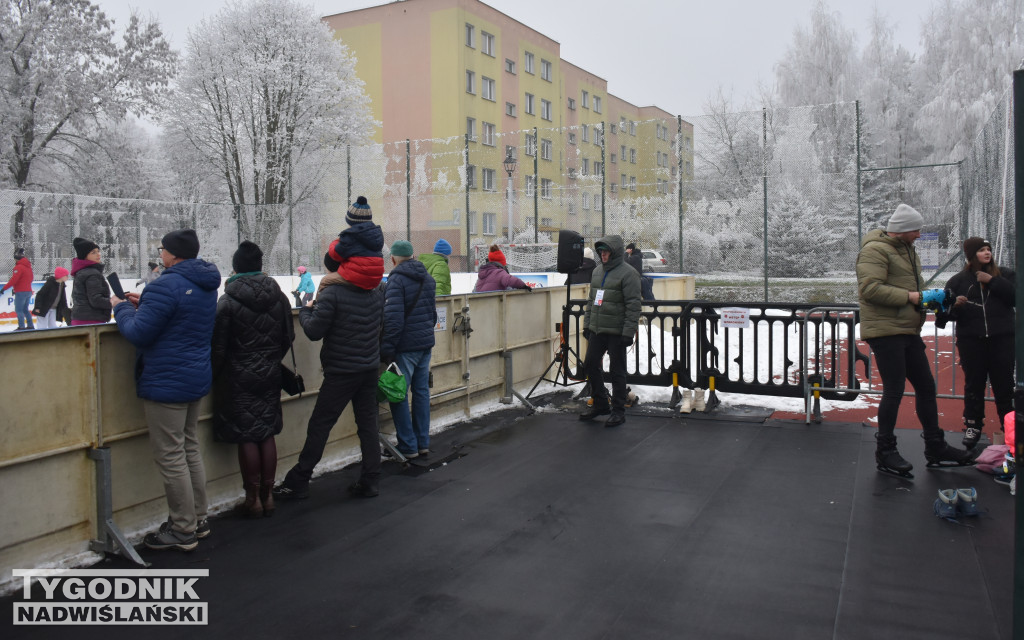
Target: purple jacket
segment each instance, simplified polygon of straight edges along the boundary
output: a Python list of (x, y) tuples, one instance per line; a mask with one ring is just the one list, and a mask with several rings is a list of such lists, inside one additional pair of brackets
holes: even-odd
[(478, 279), (472, 291), (477, 292), (502, 291), (510, 289), (531, 289), (528, 285), (520, 279), (509, 274), (503, 265), (493, 262), (487, 262), (480, 266), (478, 274)]

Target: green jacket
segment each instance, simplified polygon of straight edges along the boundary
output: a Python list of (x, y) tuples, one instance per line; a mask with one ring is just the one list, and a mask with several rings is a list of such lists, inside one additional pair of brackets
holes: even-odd
[(419, 255), (419, 261), (424, 265), (436, 284), (436, 296), (451, 295), (451, 285), (450, 270), (448, 262), (448, 257), (437, 253), (425, 253)]
[[(585, 311), (583, 328), (596, 333), (621, 335), (631, 341), (636, 333), (642, 306), (640, 274), (624, 261), (624, 243), (620, 235), (604, 236), (595, 243), (595, 260), (597, 264), (592, 276), (588, 303)], [(599, 253), (596, 249), (597, 245), (606, 245), (611, 248), (611, 254), (606, 264), (601, 263)], [(603, 291), (602, 304), (596, 304), (597, 291)]]
[(860, 311), (860, 334), (862, 339), (904, 334), (915, 335), (919, 334), (927, 314), (924, 309), (909, 302), (908, 291), (920, 291), (923, 283), (920, 259), (914, 247), (886, 234), (882, 229), (876, 229), (867, 234), (862, 241), (856, 265)]

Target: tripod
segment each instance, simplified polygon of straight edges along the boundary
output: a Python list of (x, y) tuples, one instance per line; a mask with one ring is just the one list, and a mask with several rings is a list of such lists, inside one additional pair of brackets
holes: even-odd
[[(562, 322), (555, 325), (561, 339), (559, 350), (543, 373), (525, 397), (530, 398), (541, 382), (546, 381), (565, 386), (586, 382), (583, 379), (569, 383), (569, 355), (575, 356), (577, 362), (581, 361), (577, 352), (570, 346), (568, 333), (569, 311), (571, 296), (571, 278), (566, 273), (566, 301), (563, 309)], [(548, 374), (557, 364), (557, 368), (553, 378), (547, 378)], [(561, 374), (561, 380), (558, 379)]]

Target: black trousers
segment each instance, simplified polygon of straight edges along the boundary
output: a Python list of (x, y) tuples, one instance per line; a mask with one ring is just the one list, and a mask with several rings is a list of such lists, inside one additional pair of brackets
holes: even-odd
[(326, 375), (318, 395), (316, 403), (308, 423), (306, 439), (297, 463), (287, 474), (284, 482), (291, 486), (303, 486), (309, 483), (315, 467), (322, 457), (329, 435), (348, 403), (352, 402), (362, 458), (361, 465), (361, 480), (374, 485), (379, 481), (381, 465), (381, 453), (376, 395), (377, 381), (377, 370), (364, 372), (338, 375)]
[(584, 363), (585, 370), (590, 383), (592, 396), (595, 403), (608, 403), (608, 392), (604, 385), (603, 359), (606, 352), (609, 356), (610, 362), (609, 376), (612, 384), (611, 407), (613, 413), (623, 414), (627, 397), (626, 366), (626, 352), (631, 340), (616, 334), (595, 334), (591, 335)]
[(923, 429), (926, 442), (944, 441), (944, 435), (938, 424), (938, 417), (935, 382), (931, 372), (924, 342), (919, 335), (892, 335), (865, 340), (872, 350), (876, 366), (883, 383), (883, 391), (878, 410), (878, 432), (880, 436), (893, 436), (899, 409), (907, 380), (911, 383), (915, 393), (916, 413)]
[(1014, 349), (1015, 339), (1013, 334), (993, 337), (958, 337), (956, 341), (960, 363), (964, 374), (964, 420), (967, 425), (981, 429), (985, 414), (985, 394), (986, 382), (991, 385), (995, 401), (1000, 426), (1005, 415), (1013, 411), (1013, 399), (1015, 354)]

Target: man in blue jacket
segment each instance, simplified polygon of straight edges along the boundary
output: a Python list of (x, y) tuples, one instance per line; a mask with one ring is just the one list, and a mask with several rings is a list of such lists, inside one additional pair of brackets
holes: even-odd
[(408, 387), (412, 394), (411, 412), (408, 396), (399, 403), (390, 403), (398, 441), (398, 449), (407, 459), (429, 454), (430, 400), (429, 379), (431, 354), (435, 341), (434, 330), (437, 320), (435, 301), (435, 282), (422, 262), (413, 259), (413, 245), (405, 240), (393, 243), (391, 257), (394, 267), (388, 277), (385, 293), (384, 325), (380, 359), (385, 362), (394, 361), (406, 379)]
[(144, 543), (153, 550), (176, 549), (190, 551), (211, 532), (207, 523), (206, 476), (196, 434), (200, 399), (209, 392), (212, 380), (211, 345), (221, 276), (215, 265), (198, 258), (199, 242), (195, 230), (187, 229), (168, 233), (163, 237), (160, 254), (165, 270), (160, 277), (147, 285), (141, 294), (128, 293), (126, 301), (113, 296), (110, 301), (120, 333), (137, 348), (135, 371), (137, 394), (143, 401), (154, 459), (162, 476), (170, 516), (158, 531), (145, 536)]

